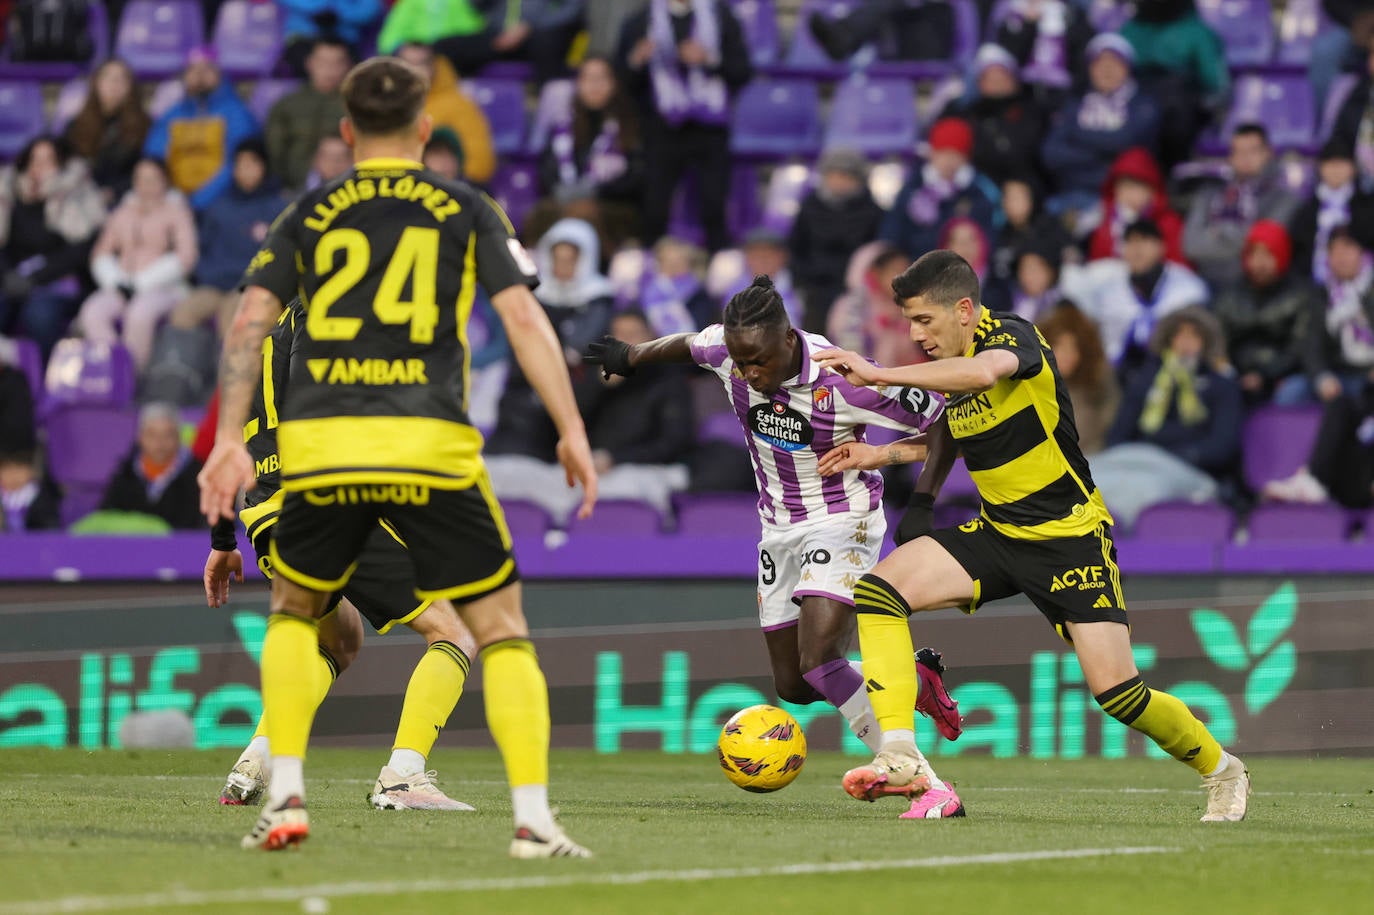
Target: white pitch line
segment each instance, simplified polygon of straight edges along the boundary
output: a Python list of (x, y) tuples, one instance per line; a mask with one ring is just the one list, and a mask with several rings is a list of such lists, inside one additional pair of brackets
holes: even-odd
[(297, 887), (266, 887), (219, 891), (179, 891), (117, 896), (71, 896), (48, 900), (0, 904), (0, 915), (40, 915), (219, 904), (245, 904), (295, 901), (311, 897), (331, 898), (420, 893), (501, 891), (542, 889), (578, 886), (625, 886), (664, 882), (696, 882), (730, 879), (867, 872), (887, 870), (939, 868), (961, 866), (1010, 864), (1037, 861), (1177, 853), (1177, 848), (1145, 846), (1139, 847), (1066, 849), (878, 861), (817, 862), (765, 867), (647, 871), (574, 875), (370, 882), (360, 881)]

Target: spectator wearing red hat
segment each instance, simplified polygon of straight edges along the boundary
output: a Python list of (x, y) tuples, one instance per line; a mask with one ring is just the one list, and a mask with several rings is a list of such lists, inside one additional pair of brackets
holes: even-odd
[(902, 249), (913, 259), (938, 247), (941, 227), (956, 217), (965, 217), (977, 223), (986, 237), (994, 237), (1000, 222), (1000, 192), (992, 181), (978, 172), (971, 163), (974, 142), (972, 128), (965, 120), (944, 117), (933, 125), (928, 136), (929, 159), (913, 171), (884, 220), (879, 233), (880, 238)]
[(1214, 309), (1228, 341), (1229, 356), (1248, 400), (1253, 403), (1273, 396), (1276, 403), (1287, 404), (1304, 401), (1308, 387), (1303, 373), (1311, 315), (1318, 307), (1318, 290), (1310, 281), (1291, 272), (1292, 244), (1285, 226), (1273, 220), (1259, 220), (1250, 228), (1241, 250), (1242, 276), (1237, 282), (1221, 291), (1214, 300)]
[(1101, 190), (1102, 220), (1090, 238), (1088, 252), (1089, 260), (1121, 256), (1125, 228), (1140, 219), (1149, 219), (1157, 226), (1164, 243), (1166, 259), (1175, 263), (1188, 264), (1183, 252), (1183, 219), (1170, 207), (1163, 177), (1153, 157), (1144, 148), (1134, 148), (1122, 153), (1108, 173)]

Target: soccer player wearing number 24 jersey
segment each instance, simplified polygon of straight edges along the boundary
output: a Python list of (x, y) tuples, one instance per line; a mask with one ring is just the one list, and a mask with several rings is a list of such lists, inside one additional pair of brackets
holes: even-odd
[(355, 67), (344, 81), (342, 134), (357, 162), (349, 173), (305, 195), (279, 218), (245, 275), (239, 309), (224, 348), (217, 441), (201, 475), (202, 507), (211, 523), (231, 514), (236, 492), (255, 483), (253, 462), (243, 444), (243, 429), (261, 373), (261, 346), (287, 301), (299, 294), (305, 309), (305, 332), (296, 338), (291, 378), (277, 429), (283, 501), (272, 544), (272, 611), (261, 654), (263, 704), (273, 763), (267, 804), (242, 846), (272, 850), (298, 843), (309, 834), (302, 767), (318, 694), (315, 629), (332, 592), (345, 588), (378, 521), (385, 521), (407, 545), (418, 599), (452, 601), (481, 649), (487, 722), (505, 763), (516, 820), (510, 855), (521, 858), (586, 857), (590, 852), (567, 837), (553, 819), (547, 796), (550, 723), (546, 683), (528, 635), (510, 536), (481, 459), (481, 437), (466, 415), (468, 372), (466, 328), (479, 281), (502, 319), (519, 363), (560, 432), (557, 452), (570, 483), (584, 486), (583, 517), (590, 513), (596, 497), (596, 473), (555, 332), (529, 289), (538, 282), (535, 270), (496, 204), (469, 186), (425, 171), (418, 159), (432, 127), (422, 108), (429, 88), (421, 72), (394, 58), (374, 58)]
[[(866, 425), (875, 423), (918, 435), (940, 417), (944, 399), (919, 388), (857, 388), (816, 365), (810, 355), (829, 346), (828, 340), (792, 329), (781, 300), (768, 277), (762, 275), (726, 305), (723, 324), (631, 346), (609, 337), (590, 348), (586, 361), (600, 365), (607, 375), (633, 373), (635, 366), (659, 362), (694, 362), (714, 372), (722, 381), (744, 432), (757, 480), (762, 531), (759, 552), (758, 599), (760, 620), (779, 698), (801, 704), (824, 700), (838, 709), (855, 735), (876, 752), (880, 739), (868, 693), (885, 687), (868, 681), (859, 667), (844, 657), (853, 633), (853, 587), (877, 561), (887, 527), (881, 505), (882, 477), (871, 469), (854, 469), (824, 479), (818, 470), (828, 454), (848, 441), (862, 441)], [(955, 739), (961, 731), (957, 707), (943, 687), (939, 654), (922, 648), (920, 698), (907, 706), (904, 727), (910, 735), (912, 706), (932, 717), (945, 737)], [(900, 785), (892, 792), (909, 796), (923, 792), (916, 815), (933, 818), (962, 815), (960, 800), (925, 764), (931, 780), (915, 789)], [(896, 450), (917, 452), (924, 457), (924, 445), (906, 444)]]
[[(942, 422), (960, 447), (983, 504), (980, 516), (956, 528), (938, 530), (896, 548), (854, 587), (860, 643), (866, 674), (888, 687), (872, 697), (884, 744), (871, 764), (853, 769), (843, 778), (846, 791), (858, 799), (924, 778), (920, 757), (903, 726), (903, 702), (909, 702), (917, 684), (911, 660), (910, 614), (956, 606), (971, 614), (984, 602), (1024, 593), (1074, 648), (1088, 685), (1105, 713), (1140, 732), (1201, 775), (1209, 797), (1204, 822), (1236, 821), (1245, 818), (1250, 779), (1243, 762), (1227, 753), (1180, 699), (1144, 685), (1134, 662), (1109, 513), (1078, 444), (1070, 400), (1048, 345), (1033, 325), (1012, 314), (993, 313), (980, 304), (979, 280), (967, 261), (951, 251), (926, 253), (893, 282), (894, 295), (910, 323), (911, 337), (933, 361), (895, 368), (877, 368), (852, 351), (832, 350), (816, 354), (815, 360), (856, 385), (916, 385), (945, 392), (949, 399)], [(873, 459), (864, 446), (851, 446), (849, 457), (832, 465), (838, 471)]]

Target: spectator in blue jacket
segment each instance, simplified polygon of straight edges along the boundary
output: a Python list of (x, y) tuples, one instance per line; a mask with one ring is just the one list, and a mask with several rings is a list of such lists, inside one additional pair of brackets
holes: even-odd
[(1210, 502), (1219, 498), (1235, 471), (1240, 451), (1240, 433), (1243, 417), (1242, 392), (1226, 362), (1226, 349), (1220, 326), (1214, 317), (1202, 307), (1188, 307), (1161, 318), (1151, 343), (1156, 355), (1131, 381), (1108, 437), (1108, 448), (1091, 459), (1091, 473), (1118, 524), (1129, 530), (1144, 509), (1166, 501)]
[(349, 46), (355, 59), (364, 58), (362, 43), (368, 29), (380, 21), (385, 11), (383, 3), (378, 0), (275, 0), (285, 13), (284, 30), (286, 46), (283, 56), (298, 75), (304, 75), (303, 63), (317, 37), (337, 38)]
[(1000, 191), (990, 179), (978, 172), (971, 163), (974, 143), (973, 130), (967, 121), (947, 116), (936, 122), (928, 135), (929, 161), (914, 169), (880, 226), (879, 238), (900, 248), (913, 259), (938, 247), (941, 230), (952, 218), (963, 217), (974, 221), (988, 238), (995, 237), (1000, 226)]
[(156, 121), (144, 145), (144, 154), (165, 161), (173, 185), (187, 196), (194, 211), (201, 212), (232, 185), (233, 152), (242, 141), (259, 135), (259, 126), (230, 83), (224, 82), (212, 49), (201, 47), (189, 51), (183, 77), (185, 97)]
[(1107, 33), (1096, 36), (1087, 46), (1090, 90), (1060, 110), (1040, 153), (1043, 166), (1051, 178), (1053, 194), (1050, 203), (1051, 212), (1080, 211), (1092, 208), (1112, 163), (1127, 149), (1142, 147), (1156, 155), (1160, 120), (1158, 105), (1138, 86), (1131, 73), (1135, 55), (1133, 47), (1119, 35)]
[(268, 172), (265, 148), (259, 139), (242, 142), (235, 151), (232, 188), (200, 213), (198, 231), (200, 254), (196, 269), (196, 287), (171, 313), (171, 324), (184, 329), (193, 329), (214, 318), (222, 340), (234, 313), (238, 299), (237, 286), (246, 266), (261, 247), (270, 226), (285, 204), (278, 182)]

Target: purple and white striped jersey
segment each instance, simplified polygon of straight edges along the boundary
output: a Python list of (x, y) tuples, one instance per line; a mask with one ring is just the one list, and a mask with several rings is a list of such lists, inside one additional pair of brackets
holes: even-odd
[(833, 346), (822, 336), (797, 331), (802, 351), (801, 371), (769, 399), (751, 388), (736, 368), (725, 347), (723, 326), (717, 323), (702, 330), (691, 342), (692, 359), (721, 378), (745, 435), (759, 490), (759, 512), (764, 523), (778, 525), (815, 520), (838, 513), (875, 511), (881, 503), (883, 480), (878, 472), (853, 470), (823, 478), (818, 471), (819, 458), (840, 443), (865, 440), (866, 425), (875, 424), (911, 434), (923, 432), (944, 413), (944, 396), (913, 387), (858, 387), (814, 364), (810, 354)]

